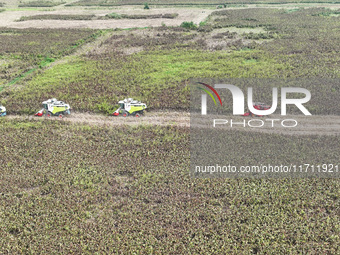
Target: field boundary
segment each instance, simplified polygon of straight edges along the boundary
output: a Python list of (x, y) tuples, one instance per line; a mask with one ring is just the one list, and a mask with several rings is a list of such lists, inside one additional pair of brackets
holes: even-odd
[[(182, 111), (147, 111), (144, 116), (138, 118), (133, 116), (125, 117), (116, 117), (108, 115), (92, 113), (72, 112), (71, 115), (62, 118), (56, 117), (36, 117), (32, 115), (9, 115), (4, 118), (11, 120), (47, 121), (63, 121), (75, 124), (83, 124), (93, 126), (107, 126), (111, 127), (128, 125), (126, 126), (136, 126), (140, 125), (151, 126), (169, 126), (190, 127), (190, 112)], [(260, 128), (252, 128), (248, 127), (244, 128), (238, 127), (231, 128), (226, 125), (217, 128), (225, 131), (230, 130), (257, 133), (264, 133), (301, 136), (305, 135), (340, 136), (340, 116), (328, 115), (315, 115), (306, 117), (296, 115), (292, 115), (285, 117), (289, 119), (292, 118), (297, 120), (300, 124), (295, 128), (286, 128), (278, 127), (272, 128), (268, 127)], [(231, 117), (236, 121), (240, 121), (241, 118), (247, 121), (251, 120), (253, 118), (235, 116)], [(280, 115), (269, 115), (271, 116), (261, 118), (264, 119), (280, 119)], [(207, 123), (199, 123), (200, 127), (205, 128), (210, 128), (211, 122)]]

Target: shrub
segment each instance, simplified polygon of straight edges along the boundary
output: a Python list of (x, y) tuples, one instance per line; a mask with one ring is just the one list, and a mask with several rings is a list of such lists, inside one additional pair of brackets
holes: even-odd
[(122, 17), (122, 15), (117, 13), (112, 13), (105, 15), (105, 16), (111, 19), (121, 19)]
[(192, 22), (182, 22), (180, 26), (181, 27), (193, 30), (196, 29), (197, 29), (197, 25)]

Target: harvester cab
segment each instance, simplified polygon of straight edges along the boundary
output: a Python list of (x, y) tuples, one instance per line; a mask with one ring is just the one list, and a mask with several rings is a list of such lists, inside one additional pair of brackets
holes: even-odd
[(5, 116), (6, 116), (7, 112), (6, 114), (6, 108), (0, 104), (0, 117)]
[(143, 114), (144, 111), (147, 107), (145, 103), (141, 103), (140, 101), (132, 99), (133, 98), (128, 98), (118, 102), (119, 106), (119, 108), (111, 115), (115, 116), (119, 116), (121, 113), (121, 116), (126, 117), (130, 115), (134, 116), (139, 117)]
[(48, 117), (53, 116), (57, 116), (62, 117), (63, 115), (70, 114), (70, 106), (62, 101), (58, 101), (57, 99), (53, 98), (52, 99), (42, 102), (43, 108), (34, 115), (40, 117), (44, 115), (44, 114)]
[[(271, 108), (271, 106), (270, 106), (265, 103), (259, 102), (255, 102), (254, 104), (253, 102), (253, 107), (258, 110), (267, 110)], [(253, 114), (250, 110), (243, 115), (244, 116), (251, 116), (262, 117), (262, 115), (257, 115)]]

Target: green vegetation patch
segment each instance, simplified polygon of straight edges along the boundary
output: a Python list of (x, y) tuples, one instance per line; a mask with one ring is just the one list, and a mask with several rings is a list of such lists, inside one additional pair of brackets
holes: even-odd
[[(179, 50), (158, 51), (142, 52), (134, 55), (124, 56), (118, 54), (97, 56), (93, 59), (80, 58), (70, 62), (52, 67), (39, 76), (35, 77), (21, 90), (7, 92), (7, 98), (4, 102), (9, 111), (19, 113), (32, 113), (40, 107), (40, 103), (46, 98), (55, 97), (59, 98), (70, 103), (73, 109), (80, 111), (103, 111), (108, 114), (121, 98), (132, 97), (139, 99), (147, 103), (150, 109), (166, 108), (171, 109), (189, 109), (189, 89), (187, 81), (191, 78), (202, 77), (253, 77), (259, 74), (263, 77), (271, 77), (277, 75), (284, 70), (289, 74), (289, 65), (279, 64), (268, 55), (255, 51), (245, 51), (229, 53), (221, 52), (213, 54), (207, 51)], [(245, 60), (254, 58), (258, 60), (244, 65)], [(112, 106), (103, 110), (103, 104)]]
[(180, 26), (181, 27), (188, 29), (193, 29), (191, 30), (196, 29), (197, 29), (197, 25), (192, 22), (182, 22)]
[(54, 62), (50, 59), (56, 59), (71, 53), (79, 46), (94, 39), (102, 32), (88, 29), (84, 30), (70, 29), (29, 29), (21, 30), (23, 29), (2, 28), (0, 31), (0, 42), (1, 46), (0, 51), (0, 91), (4, 86), (15, 83), (29, 71), (38, 67), (41, 68), (45, 66), (47, 62)]
[(324, 8), (324, 10), (322, 12), (313, 14), (313, 16), (322, 16), (327, 17), (331, 16), (332, 17), (336, 17), (340, 15), (340, 10), (333, 10)]
[(295, 12), (301, 10), (298, 8), (288, 9), (288, 8), (284, 10), (286, 13), (290, 13)]

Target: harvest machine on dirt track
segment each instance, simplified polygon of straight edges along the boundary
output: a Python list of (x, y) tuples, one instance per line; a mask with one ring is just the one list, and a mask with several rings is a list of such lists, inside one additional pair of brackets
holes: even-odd
[(52, 99), (42, 102), (43, 108), (34, 115), (40, 117), (44, 115), (48, 117), (53, 116), (57, 116), (62, 117), (63, 115), (70, 114), (70, 106), (62, 101), (58, 101), (57, 99), (53, 98)]
[[(255, 102), (254, 104), (253, 102), (253, 107), (258, 110), (267, 110), (271, 108), (272, 107), (264, 103), (259, 102)], [(250, 116), (254, 117), (254, 116), (258, 117), (262, 117), (264, 115), (257, 115), (253, 114), (250, 110), (243, 115), (244, 116)]]
[(133, 98), (129, 98), (118, 102), (118, 103), (120, 107), (111, 115), (116, 116), (122, 115), (120, 116), (126, 117), (130, 115), (137, 117), (140, 117), (143, 113), (144, 111), (147, 107), (145, 103), (141, 103), (140, 101), (132, 99)]
[(0, 104), (0, 117), (5, 116), (6, 116), (7, 112), (6, 114), (6, 108)]

